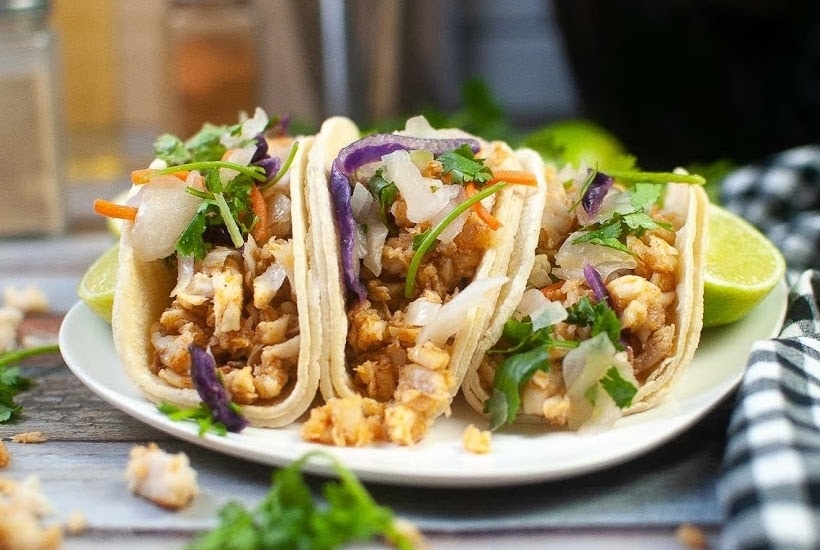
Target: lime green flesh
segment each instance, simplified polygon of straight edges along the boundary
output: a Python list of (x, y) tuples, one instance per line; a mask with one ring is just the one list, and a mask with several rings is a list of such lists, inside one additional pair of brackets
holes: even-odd
[(781, 253), (767, 238), (747, 222), (734, 214), (715, 205), (710, 205), (709, 238), (705, 276), (704, 311), (704, 326), (708, 327), (730, 323), (738, 320), (746, 315), (765, 298), (783, 277), (785, 272), (785, 262)]
[(118, 259), (118, 246), (114, 245), (106, 251), (91, 264), (81, 279), (78, 288), (78, 296), (98, 315), (107, 322), (111, 323)]

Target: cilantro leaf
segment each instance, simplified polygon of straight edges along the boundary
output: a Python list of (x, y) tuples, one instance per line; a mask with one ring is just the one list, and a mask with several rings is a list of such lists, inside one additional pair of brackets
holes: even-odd
[(392, 206), (395, 201), (398, 194), (398, 187), (392, 182), (388, 182), (383, 176), (383, 170), (379, 169), (373, 177), (368, 182), (367, 186), (369, 191), (378, 200), (380, 217), (382, 221), (388, 229), (388, 235), (393, 236), (398, 235), (399, 230), (390, 211)]
[(448, 175), (453, 183), (463, 185), (466, 183), (473, 182), (479, 187), (488, 182), (492, 179), (493, 174), (489, 167), (485, 166), (482, 159), (476, 159), (472, 150), (467, 144), (439, 156), (438, 159), (441, 163), (443, 168), (443, 175)]
[(35, 347), (9, 350), (0, 354), (0, 424), (12, 420), (22, 412), (22, 407), (13, 400), (17, 394), (30, 388), (33, 383), (30, 379), (21, 375), (18, 367), (13, 365), (27, 358), (35, 356), (59, 352), (59, 347), (55, 343)]
[[(188, 546), (188, 550), (206, 550), (227, 548), (260, 550), (266, 548), (330, 550), (354, 542), (365, 542), (381, 535), (398, 548), (405, 550), (413, 548), (413, 538), (397, 526), (393, 513), (389, 508), (378, 505), (357, 478), (339, 462), (324, 452), (314, 451), (273, 473), (271, 489), (253, 512), (235, 501), (228, 504), (219, 511), (219, 525), (213, 530), (201, 536)], [(330, 459), (339, 481), (327, 481), (323, 486), (324, 506), (317, 502), (301, 471), (307, 460), (318, 455)]]
[(597, 302), (594, 305), (587, 296), (582, 296), (578, 301), (567, 309), (568, 315), (565, 323), (584, 327), (586, 326), (591, 327), (591, 337), (601, 333), (605, 333), (616, 349), (623, 351), (624, 347), (620, 340), (621, 326), (620, 322), (615, 311), (611, 308), (603, 301)]
[(230, 131), (228, 126), (219, 126), (208, 123), (203, 125), (200, 131), (185, 142), (185, 147), (189, 150), (192, 162), (196, 162), (217, 159), (221, 159), (227, 148), (220, 143), (220, 138), (223, 133)]
[(521, 399), (520, 394), (521, 387), (540, 369), (546, 372), (550, 370), (549, 356), (550, 352), (548, 346), (543, 345), (521, 353), (509, 356), (496, 371), (493, 385), (494, 389), (493, 394), (485, 404), (484, 412), (490, 416), (490, 429), (495, 430), (505, 424), (513, 423), (520, 408)]
[(203, 259), (212, 246), (203, 239), (204, 232), (208, 224), (208, 218), (213, 215), (213, 210), (215, 206), (204, 200), (186, 228), (180, 236), (176, 243), (176, 251), (182, 257), (193, 257), (196, 259)]
[(201, 437), (206, 433), (210, 431), (222, 436), (227, 434), (227, 428), (223, 423), (214, 421), (212, 411), (205, 403), (201, 403), (196, 407), (182, 408), (167, 402), (162, 402), (157, 405), (157, 409), (174, 421), (185, 421), (197, 423), (199, 427), (198, 435)]
[(154, 142), (153, 146), (156, 157), (166, 161), (169, 166), (179, 165), (191, 161), (191, 156), (182, 140), (176, 136), (169, 134), (161, 134)]
[(637, 392), (637, 388), (630, 382), (624, 379), (616, 367), (612, 366), (606, 371), (605, 376), (601, 378), (600, 383), (603, 388), (612, 398), (618, 407), (622, 409), (631, 405), (633, 399)]
[(588, 232), (574, 239), (571, 244), (578, 244), (586, 242), (603, 246), (605, 246), (631, 254), (631, 252), (620, 239), (623, 233), (622, 226), (620, 222), (620, 215), (616, 214), (616, 216), (608, 223), (603, 224), (599, 227)]

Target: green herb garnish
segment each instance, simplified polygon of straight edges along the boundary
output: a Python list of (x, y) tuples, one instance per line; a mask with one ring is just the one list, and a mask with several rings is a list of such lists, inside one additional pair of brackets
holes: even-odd
[[(378, 505), (367, 490), (349, 470), (327, 452), (315, 451), (305, 455), (273, 474), (271, 489), (255, 510), (249, 510), (239, 503), (231, 502), (219, 511), (219, 525), (211, 531), (202, 535), (188, 546), (188, 550), (217, 550), (226, 549), (241, 550), (292, 549), (331, 550), (355, 542), (364, 543), (380, 536), (400, 550), (413, 550), (414, 536), (396, 522), (393, 512), (387, 507)], [(301, 470), (308, 461), (316, 458), (322, 458), (330, 462), (339, 480), (323, 483), (324, 504), (317, 502)]]
[(195, 407), (191, 407), (183, 408), (167, 402), (162, 402), (157, 405), (157, 409), (174, 421), (185, 421), (197, 423), (199, 426), (199, 436), (201, 437), (209, 431), (224, 437), (227, 433), (227, 428), (222, 422), (214, 421), (213, 415), (211, 410), (204, 402)]
[(424, 237), (422, 237), (417, 246), (415, 237), (413, 245), (415, 252), (409, 266), (405, 286), (405, 296), (408, 298), (412, 297), (414, 291), (416, 274), (423, 258), (426, 253), (432, 246), (440, 233), (461, 214), (478, 202), (491, 195), (503, 189), (507, 185), (504, 181), (485, 188), (484, 188), (458, 205), (434, 227), (423, 233)]
[(622, 239), (628, 234), (633, 234), (640, 237), (648, 230), (673, 228), (670, 224), (657, 221), (645, 212), (661, 198), (662, 185), (654, 183), (637, 183), (627, 191), (630, 195), (630, 203), (634, 210), (625, 213), (613, 212), (609, 217), (596, 222), (590, 231), (574, 239), (571, 244), (578, 244), (587, 242), (604, 246), (632, 254)]
[(677, 183), (701, 185), (705, 183), (705, 179), (701, 176), (697, 174), (680, 174), (672, 172), (646, 172), (638, 170), (628, 170), (624, 171), (607, 171), (606, 174), (616, 180), (626, 184), (639, 183), (649, 183), (658, 184)]
[(383, 176), (383, 169), (379, 169), (375, 174), (367, 183), (367, 187), (370, 192), (378, 201), (380, 218), (382, 222), (388, 229), (388, 236), (394, 236), (398, 235), (398, 228), (390, 211), (398, 195), (398, 188), (394, 182), (387, 181)]
[(22, 407), (15, 402), (15, 396), (31, 386), (31, 379), (21, 376), (18, 366), (12, 366), (29, 357), (59, 352), (59, 346), (54, 343), (36, 347), (10, 350), (0, 354), (0, 423), (5, 423), (17, 417), (22, 411)]
[(451, 151), (442, 154), (437, 158), (442, 165), (443, 170), (442, 175), (449, 176), (451, 182), (455, 184), (462, 185), (470, 182), (474, 182), (478, 188), (492, 179), (493, 174), (489, 167), (484, 165), (483, 159), (476, 159), (472, 150), (469, 146), (465, 144)]
[(591, 327), (591, 337), (604, 332), (617, 350), (623, 350), (624, 347), (620, 340), (621, 324), (614, 310), (603, 301), (592, 304), (587, 296), (582, 296), (578, 301), (567, 309), (568, 315), (565, 323), (585, 327)]
[(578, 342), (558, 339), (554, 335), (554, 326), (548, 326), (533, 330), (532, 322), (528, 319), (520, 321), (510, 318), (505, 324), (503, 336), (512, 345), (504, 349), (493, 349), (488, 352), (506, 355), (507, 357), (496, 371), (493, 384), (493, 393), (485, 404), (484, 413), (489, 415), (490, 429), (495, 430), (514, 421), (520, 408), (521, 400), (520, 393), (523, 386), (538, 371), (550, 372), (551, 367), (549, 361), (550, 351), (555, 348), (573, 348), (578, 346)]
[(637, 388), (630, 382), (624, 379), (616, 367), (612, 366), (607, 371), (600, 381), (601, 386), (612, 398), (618, 407), (622, 409), (630, 406), (634, 397), (637, 393)]

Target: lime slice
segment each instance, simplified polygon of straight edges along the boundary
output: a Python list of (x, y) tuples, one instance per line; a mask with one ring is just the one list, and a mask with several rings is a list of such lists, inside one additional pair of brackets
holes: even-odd
[(734, 322), (747, 314), (784, 278), (785, 262), (781, 253), (771, 241), (745, 220), (731, 212), (710, 203), (709, 220), (709, 240), (704, 278), (705, 285), (704, 300), (704, 327), (710, 327)]
[(118, 261), (119, 248), (117, 244), (107, 250), (92, 263), (82, 277), (78, 287), (78, 296), (97, 314), (107, 322), (111, 322)]

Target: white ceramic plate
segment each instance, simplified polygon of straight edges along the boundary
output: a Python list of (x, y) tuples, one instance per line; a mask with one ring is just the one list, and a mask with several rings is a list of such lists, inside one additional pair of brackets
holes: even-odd
[[(229, 455), (273, 466), (284, 465), (309, 451), (321, 448), (333, 454), (363, 480), (417, 486), (481, 487), (522, 484), (569, 477), (617, 464), (657, 447), (689, 427), (713, 408), (740, 383), (752, 342), (777, 334), (785, 314), (788, 290), (784, 281), (749, 316), (732, 325), (704, 331), (700, 346), (692, 363), (664, 402), (651, 410), (620, 419), (612, 429), (601, 433), (580, 435), (566, 432), (545, 432), (534, 427), (518, 427), (493, 434), (491, 454), (476, 455), (466, 451), (461, 444), (462, 431), (470, 422), (483, 427), (484, 420), (460, 399), (455, 400), (453, 416), (439, 419), (432, 430), (420, 444), (410, 448), (385, 445), (366, 448), (334, 448), (303, 442), (298, 435), (300, 424), (282, 430), (247, 428), (241, 433), (223, 437), (211, 434), (199, 438), (195, 424), (170, 421), (127, 380), (114, 349), (110, 327), (93, 314), (83, 303), (77, 303), (68, 313), (61, 328), (59, 342), (65, 362), (81, 381), (102, 398), (126, 413), (158, 429), (191, 443)], [(308, 463), (304, 469), (313, 473), (333, 475), (328, 461), (316, 460)]]

